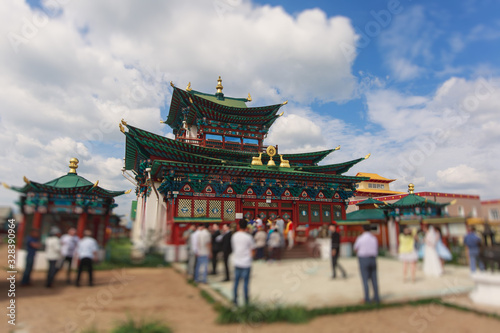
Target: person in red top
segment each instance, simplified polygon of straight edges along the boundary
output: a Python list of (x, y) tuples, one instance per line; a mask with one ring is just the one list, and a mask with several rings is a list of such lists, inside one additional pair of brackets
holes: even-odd
[(294, 244), (294, 234), (293, 223), (290, 218), (288, 218), (285, 230), (285, 239), (289, 240), (288, 241), (288, 249), (292, 249)]

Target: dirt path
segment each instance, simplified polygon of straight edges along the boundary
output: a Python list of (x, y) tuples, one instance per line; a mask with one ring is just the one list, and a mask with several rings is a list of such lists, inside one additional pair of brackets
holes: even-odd
[[(124, 320), (129, 316), (138, 319), (157, 319), (167, 324), (176, 332), (205, 332), (209, 333), (240, 332), (329, 332), (333, 330), (340, 332), (484, 332), (500, 330), (500, 321), (495, 319), (433, 305), (382, 310), (333, 316), (323, 316), (303, 325), (279, 324), (250, 326), (246, 325), (216, 325), (215, 321), (217, 314), (209, 304), (200, 296), (199, 289), (188, 284), (180, 274), (169, 268), (142, 268), (96, 272), (96, 285), (92, 287), (66, 286), (62, 280), (57, 280), (53, 289), (43, 288), (44, 273), (40, 272), (34, 273), (34, 286), (22, 288), (18, 286), (17, 301), (17, 324), (15, 332), (78, 332), (85, 328), (96, 327), (104, 332), (113, 327), (117, 321)], [(8, 303), (6, 294), (7, 284), (3, 278), (0, 287), (0, 308), (5, 309)], [(3, 314), (0, 332), (11, 332), (12, 326), (8, 325)]]

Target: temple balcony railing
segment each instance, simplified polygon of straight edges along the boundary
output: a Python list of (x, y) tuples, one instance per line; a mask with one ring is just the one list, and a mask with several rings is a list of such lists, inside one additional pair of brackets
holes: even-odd
[[(185, 143), (212, 148), (234, 150), (238, 150), (258, 153), (260, 152), (265, 153), (268, 146), (261, 146), (254, 144), (233, 142), (207, 139), (205, 140), (197, 138), (187, 138), (177, 137), (176, 140)], [(278, 151), (278, 146), (275, 146), (276, 150)]]

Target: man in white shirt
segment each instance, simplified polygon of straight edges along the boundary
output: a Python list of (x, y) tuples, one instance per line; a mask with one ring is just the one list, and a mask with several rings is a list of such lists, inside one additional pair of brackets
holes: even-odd
[[(197, 259), (195, 271), (195, 282), (200, 282), (207, 283), (208, 265), (209, 259), (211, 255), (211, 242), (212, 238), (210, 233), (207, 229), (207, 225), (203, 224), (200, 228), (196, 241), (197, 244), (196, 249)], [(199, 277), (199, 271), (201, 267), (203, 270), (203, 275), (201, 279)]]
[(65, 234), (60, 238), (61, 242), (61, 252), (63, 260), (59, 269), (63, 269), (62, 268), (67, 261), (68, 265), (66, 277), (66, 283), (69, 284), (71, 283), (71, 277), (70, 279), (72, 260), (76, 250), (79, 240), (78, 236), (76, 236), (76, 228), (71, 228), (67, 230), (67, 234)]
[(78, 245), (77, 250), (78, 257), (80, 261), (78, 268), (78, 272), (77, 276), (76, 285), (78, 288), (80, 285), (80, 280), (81, 274), (84, 268), (88, 271), (89, 277), (89, 286), (93, 286), (93, 261), (97, 260), (97, 256), (98, 246), (97, 241), (91, 237), (92, 233), (90, 230), (84, 230), (84, 238), (80, 241)]
[(245, 304), (249, 304), (249, 294), (248, 290), (252, 260), (252, 251), (255, 247), (253, 238), (247, 231), (247, 221), (243, 219), (239, 221), (239, 230), (231, 237), (232, 257), (235, 272), (234, 291), (234, 296), (233, 301), (235, 305), (239, 305), (237, 300), (239, 280), (243, 277), (244, 283), (244, 290)]
[(358, 257), (360, 270), (363, 282), (364, 292), (364, 299), (365, 303), (371, 303), (369, 296), (368, 280), (371, 280), (374, 294), (373, 302), (379, 304), (380, 302), (378, 288), (376, 258), (378, 254), (378, 240), (371, 232), (371, 225), (366, 223), (363, 227), (364, 231), (356, 240), (354, 244), (354, 249), (356, 252)]
[(46, 239), (45, 244), (45, 254), (47, 259), (49, 263), (49, 268), (47, 274), (46, 288), (52, 288), (53, 281), (57, 271), (57, 263), (60, 259), (61, 255), (61, 245), (59, 237), (61, 233), (58, 227), (52, 227), (50, 231), (50, 236)]

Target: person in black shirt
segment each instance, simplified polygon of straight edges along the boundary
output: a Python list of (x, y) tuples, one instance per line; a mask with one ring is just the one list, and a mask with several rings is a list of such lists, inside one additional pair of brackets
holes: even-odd
[(227, 224), (222, 227), (222, 235), (221, 249), (223, 253), (224, 264), (225, 268), (225, 279), (222, 281), (230, 281), (229, 268), (228, 260), (229, 256), (232, 252), (231, 240), (232, 234), (231, 230)]
[(336, 277), (336, 268), (338, 267), (340, 270), (342, 274), (343, 278), (346, 278), (346, 273), (344, 269), (338, 262), (339, 253), (340, 247), (340, 235), (337, 231), (337, 226), (335, 223), (331, 223), (329, 228), (331, 232), (331, 239), (332, 241), (331, 246), (332, 262), (333, 274), (332, 278), (335, 279)]
[(212, 257), (212, 270), (211, 274), (216, 276), (217, 272), (217, 258), (218, 254), (221, 250), (221, 238), (219, 237), (221, 233), (217, 224), (214, 224), (212, 227), (211, 241)]

